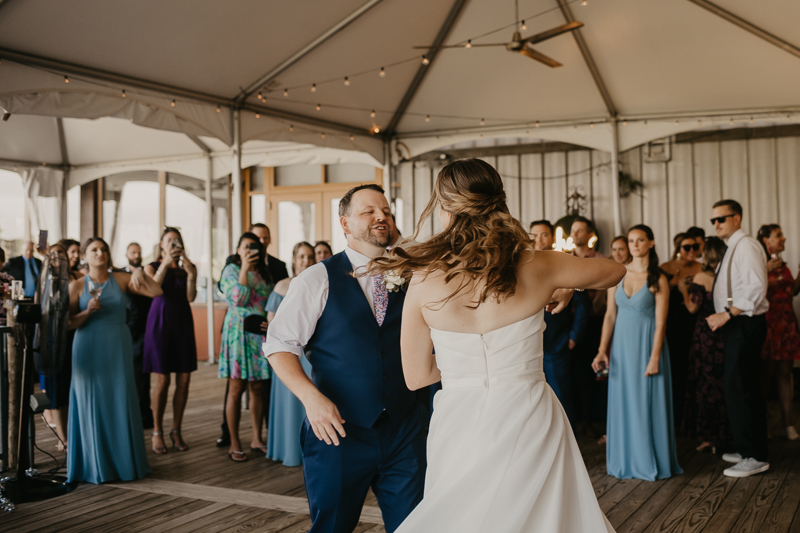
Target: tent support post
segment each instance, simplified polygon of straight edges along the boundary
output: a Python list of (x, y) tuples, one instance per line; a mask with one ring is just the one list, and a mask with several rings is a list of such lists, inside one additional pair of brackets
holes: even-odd
[(206, 297), (207, 301), (207, 331), (208, 353), (208, 364), (215, 364), (215, 334), (214, 311), (213, 255), (213, 217), (212, 194), (213, 170), (213, 159), (210, 154), (206, 154), (208, 169), (205, 185), (205, 189), (206, 211), (208, 224), (207, 239), (208, 254), (207, 293)]
[(614, 235), (618, 235), (622, 234), (621, 212), (621, 206), (619, 190), (619, 158), (618, 131), (617, 120), (612, 117), (610, 121), (612, 138), (611, 167), (611, 176), (613, 196)]
[(241, 113), (239, 109), (234, 109), (232, 116), (233, 123), (232, 170), (231, 174), (232, 182), (232, 195), (231, 220), (232, 238), (237, 239), (241, 235), (243, 230), (242, 209), (242, 184), (241, 161)]

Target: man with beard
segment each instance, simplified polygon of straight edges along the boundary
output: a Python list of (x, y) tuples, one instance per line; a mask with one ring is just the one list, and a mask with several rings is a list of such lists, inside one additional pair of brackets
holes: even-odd
[[(357, 525), (367, 492), (371, 488), (376, 495), (387, 533), (394, 531), (422, 498), (426, 464), (425, 451), (426, 411), (405, 384), (400, 358), (400, 328), (405, 291), (389, 292), (381, 276), (355, 276), (372, 259), (382, 256), (391, 242), (391, 212), (383, 191), (378, 185), (364, 185), (352, 189), (342, 197), (339, 207), (340, 222), (348, 243), (346, 250), (307, 269), (294, 280), (268, 330), (264, 351), (277, 376), (303, 403), (307, 414), (301, 433), (304, 475), (314, 533), (352, 531)], [(312, 380), (307, 377), (298, 359), (304, 349), (313, 367)]]
[[(153, 417), (150, 405), (150, 373), (143, 373), (143, 356), (144, 340), (148, 314), (153, 299), (130, 292), (128, 296), (127, 315), (126, 322), (130, 330), (133, 343), (133, 352), (134, 374), (144, 430), (153, 428)], [(142, 258), (141, 247), (137, 242), (132, 242), (127, 246), (126, 255), (128, 263), (124, 270), (131, 273), (142, 269)]]

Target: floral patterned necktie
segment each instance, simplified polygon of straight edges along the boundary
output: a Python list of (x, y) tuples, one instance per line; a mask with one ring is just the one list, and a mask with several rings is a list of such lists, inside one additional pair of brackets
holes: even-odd
[(385, 317), (388, 305), (388, 292), (383, 282), (385, 276), (381, 275), (374, 276), (373, 281), (373, 300), (376, 318), (379, 326), (381, 326)]

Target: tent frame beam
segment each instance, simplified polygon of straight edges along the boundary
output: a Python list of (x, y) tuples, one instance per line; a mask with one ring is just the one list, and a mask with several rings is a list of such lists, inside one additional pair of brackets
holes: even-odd
[(383, 0), (369, 0), (335, 25), (274, 68), (253, 82), (238, 95), (235, 100), (236, 104), (240, 105), (257, 91), (278, 76), (346, 27)]
[(55, 163), (39, 162), (24, 160), (8, 159), (0, 158), (0, 165), (13, 165), (23, 167), (44, 167), (51, 168), (64, 171), (65, 170), (69, 170), (70, 167), (61, 164)]
[(800, 58), (800, 48), (793, 45), (759, 27), (740, 17), (707, 0), (689, 0), (689, 1), (748, 32), (781, 49), (799, 58)]
[[(122, 88), (128, 87), (151, 91), (171, 96), (187, 98), (205, 103), (233, 108), (237, 107), (234, 100), (211, 94), (125, 75), (117, 73), (17, 51), (4, 48), (0, 48), (0, 58), (27, 66), (49, 70), (53, 70), (70, 75), (96, 80), (119, 84)], [(331, 121), (322, 120), (304, 115), (258, 105), (249, 105), (243, 106), (254, 112), (277, 118), (362, 136), (370, 136), (369, 132), (363, 129)]]
[(433, 43), (426, 56), (429, 62), (428, 65), (422, 64), (419, 67), (416, 74), (408, 88), (390, 121), (385, 131), (385, 135), (388, 139), (394, 134), (399, 123), (420, 87), (424, 79), (440, 49), (466, 4), (468, 0), (455, 0)]
[[(571, 32), (577, 44), (605, 105), (608, 112), (611, 117), (617, 116), (617, 109), (603, 80), (600, 72), (580, 29), (576, 29)], [(567, 0), (557, 0), (560, 9), (565, 18), (568, 23), (575, 21), (572, 11)]]

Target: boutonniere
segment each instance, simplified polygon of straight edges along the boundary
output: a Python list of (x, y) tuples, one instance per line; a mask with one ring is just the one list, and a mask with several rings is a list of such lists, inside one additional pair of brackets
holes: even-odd
[(405, 289), (406, 281), (403, 277), (394, 271), (391, 270), (384, 273), (384, 276), (382, 282), (386, 288), (388, 292), (396, 292), (402, 289)]

